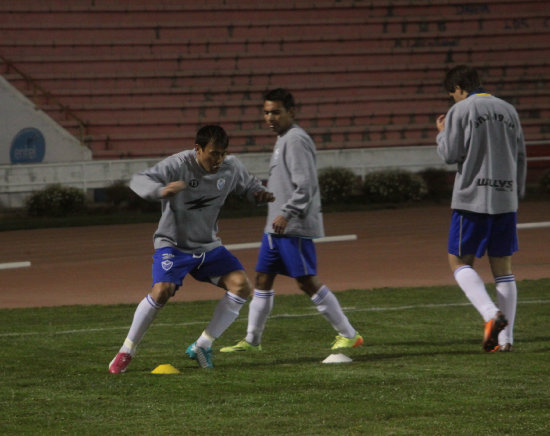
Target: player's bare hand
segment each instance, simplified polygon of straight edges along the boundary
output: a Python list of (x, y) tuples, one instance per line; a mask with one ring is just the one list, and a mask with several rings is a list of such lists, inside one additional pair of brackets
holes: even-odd
[(436, 126), (439, 132), (445, 130), (445, 115), (439, 115), (436, 120)]
[(272, 226), (273, 226), (273, 230), (278, 234), (283, 234), (288, 224), (288, 220), (282, 216), (277, 216), (274, 220)]
[(273, 202), (275, 199), (273, 193), (264, 190), (260, 191), (259, 191), (254, 194), (255, 200), (258, 203), (262, 203)]
[(173, 197), (175, 195), (181, 191), (186, 188), (187, 185), (186, 185), (185, 181), (176, 181), (168, 184), (164, 187), (161, 194), (163, 198)]

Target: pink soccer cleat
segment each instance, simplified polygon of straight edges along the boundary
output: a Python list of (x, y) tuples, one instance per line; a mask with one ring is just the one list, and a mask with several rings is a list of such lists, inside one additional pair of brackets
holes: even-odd
[(132, 359), (132, 355), (128, 353), (118, 353), (113, 360), (109, 363), (109, 372), (115, 374), (124, 373), (126, 370)]

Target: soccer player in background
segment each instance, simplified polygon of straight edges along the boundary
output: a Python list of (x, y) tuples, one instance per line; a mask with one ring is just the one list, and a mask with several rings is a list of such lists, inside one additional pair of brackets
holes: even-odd
[(338, 333), (332, 345), (333, 350), (361, 346), (364, 340), (351, 324), (342, 310), (336, 297), (327, 286), (323, 284), (317, 276), (316, 254), (313, 239), (324, 236), (324, 231), (316, 164), (316, 151), (314, 142), (306, 132), (294, 122), (295, 104), (291, 93), (283, 89), (276, 89), (265, 94), (263, 108), (265, 121), (277, 137), (270, 163), (268, 189), (275, 195), (275, 201), (268, 206), (268, 215), (257, 263), (254, 295), (249, 307), (247, 336), (235, 345), (222, 348), (221, 352), (261, 350), (261, 341), (267, 318), (272, 311), (274, 300), (273, 284), (277, 275), (281, 274), (294, 278), (300, 289), (308, 295), (317, 309), (330, 323)]
[[(448, 164), (458, 164), (451, 202), (452, 214), (448, 244), (448, 258), (451, 269), (458, 284), (485, 321), (483, 347), (485, 351), (511, 351), (517, 300), (517, 289), (512, 267), (512, 255), (518, 248), (516, 224), (517, 220), (518, 200), (524, 195), (526, 172), (526, 155), (523, 135), (518, 114), (512, 105), (488, 93), (482, 88), (478, 72), (472, 67), (460, 65), (448, 71), (444, 81), (445, 89), (456, 102), (445, 115), (441, 115), (436, 119), (438, 155)], [(481, 258), (487, 252), (492, 273), (495, 281), (498, 307), (488, 294), (483, 281), (474, 268), (475, 257)]]
[(273, 195), (264, 189), (260, 180), (248, 173), (240, 161), (232, 156), (227, 156), (228, 136), (222, 127), (210, 125), (197, 130), (194, 149), (181, 152), (167, 158), (150, 168), (133, 176), (130, 187), (142, 198), (161, 202), (162, 212), (158, 227), (154, 235), (153, 278), (152, 291), (138, 304), (128, 335), (119, 352), (108, 366), (111, 373), (124, 373), (136, 352), (138, 345), (157, 314), (180, 287), (185, 276), (189, 273), (197, 280), (211, 283), (226, 290), (225, 296), (218, 303), (212, 319), (197, 341), (187, 348), (186, 353), (203, 368), (212, 368), (212, 342), (222, 334), (236, 318), (251, 292), (251, 285), (239, 260), (226, 249), (217, 235), (217, 221), (220, 210), (231, 191), (246, 197), (252, 202), (259, 203), (273, 201)]

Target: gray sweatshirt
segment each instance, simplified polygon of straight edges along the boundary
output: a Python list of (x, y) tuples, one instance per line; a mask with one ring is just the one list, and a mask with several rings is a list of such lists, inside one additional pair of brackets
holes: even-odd
[[(207, 173), (197, 162), (195, 150), (187, 150), (168, 157), (149, 169), (134, 175), (130, 184), (131, 189), (141, 197), (148, 200), (161, 200), (162, 215), (157, 229), (154, 235), (154, 249), (172, 246), (189, 253), (200, 253), (208, 251), (221, 245), (221, 240), (217, 235), (218, 229), (217, 222), (219, 213), (229, 193), (234, 192), (239, 195), (246, 196), (250, 202), (254, 202), (254, 193), (264, 190), (260, 180), (249, 174), (241, 162), (233, 156), (226, 157), (218, 172), (214, 174)], [(188, 186), (170, 199), (161, 199), (161, 191), (169, 182), (184, 180)]]
[(321, 203), (316, 164), (316, 151), (314, 142), (302, 128), (295, 124), (288, 131), (277, 137), (270, 163), (269, 177), (267, 189), (275, 195), (275, 202), (269, 203), (267, 220), (265, 228), (265, 233), (274, 233), (272, 226), (273, 220), (278, 216), (284, 216), (289, 222), (284, 235), (311, 238), (324, 237), (323, 219), (321, 209)]
[(444, 130), (437, 135), (437, 152), (444, 161), (449, 164), (457, 163), (457, 167), (451, 205), (452, 209), (464, 210), (478, 213), (497, 214), (518, 211), (518, 199), (525, 194), (526, 160), (525, 144), (518, 114), (512, 105), (500, 99), (485, 93), (471, 95), (465, 99), (453, 105), (446, 115)]

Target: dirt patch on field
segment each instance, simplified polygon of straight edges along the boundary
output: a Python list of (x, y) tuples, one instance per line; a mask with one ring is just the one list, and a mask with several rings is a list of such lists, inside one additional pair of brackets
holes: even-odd
[[(157, 224), (130, 224), (126, 225), (64, 228), (0, 232), (1, 246), (0, 263), (30, 261), (32, 267), (0, 270), (0, 308), (89, 304), (138, 303), (151, 287), (152, 236)], [(325, 215), (326, 236), (357, 234), (358, 240), (317, 244), (319, 276), (334, 291), (356, 288), (367, 289), (380, 287), (423, 286), (455, 284), (446, 261), (446, 244), (450, 213), (448, 206), (425, 207), (361, 212), (334, 213)], [(518, 280), (550, 277), (550, 227), (519, 230), (520, 250), (514, 257), (514, 272)], [(265, 218), (221, 219), (219, 226), (223, 244), (260, 241)], [(222, 296), (222, 290), (188, 277), (174, 299), (176, 301), (216, 299)], [(550, 202), (529, 202), (521, 204), (519, 223), (550, 221)], [(257, 248), (234, 251), (253, 280)], [(276, 294), (299, 293), (293, 280), (279, 276), (275, 283)], [(477, 268), (485, 281), (492, 281), (486, 259), (480, 259)]]

